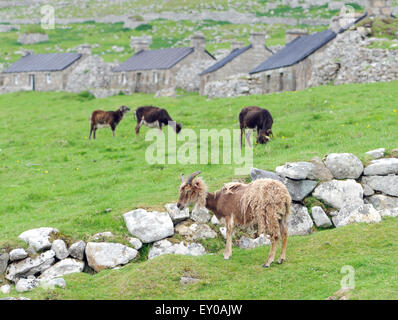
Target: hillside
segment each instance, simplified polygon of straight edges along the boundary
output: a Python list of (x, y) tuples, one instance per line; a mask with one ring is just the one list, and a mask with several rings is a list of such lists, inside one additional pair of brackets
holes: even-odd
[[(95, 232), (110, 231), (115, 234), (114, 240), (126, 244), (127, 230), (122, 217), (123, 213), (136, 208), (163, 209), (164, 204), (177, 201), (180, 174), (201, 170), (210, 190), (215, 190), (233, 179), (249, 180), (247, 176), (236, 176), (233, 171), (239, 165), (149, 164), (145, 161), (145, 153), (151, 142), (145, 140), (146, 127), (136, 137), (133, 132), (135, 121), (131, 113), (117, 127), (115, 139), (108, 129), (99, 130), (96, 141), (88, 140), (90, 112), (95, 109), (112, 110), (123, 104), (133, 109), (140, 105), (153, 104), (167, 108), (173, 118), (198, 134), (200, 129), (238, 129), (237, 115), (244, 105), (258, 105), (268, 108), (274, 116), (274, 139), (267, 145), (256, 146), (254, 150), (254, 167), (271, 170), (288, 161), (307, 160), (333, 152), (353, 152), (366, 163), (365, 151), (384, 146), (387, 151), (396, 148), (397, 106), (397, 82), (360, 85), (327, 86), (294, 92), (208, 101), (203, 97), (181, 92), (177, 99), (165, 98), (154, 99), (152, 95), (116, 96), (100, 100), (84, 94), (24, 92), (0, 96), (0, 173), (1, 179), (0, 192), (3, 196), (0, 206), (0, 249), (24, 245), (16, 239), (20, 233), (28, 229), (45, 226), (57, 227), (68, 240), (86, 240)], [(395, 256), (391, 256), (391, 248), (397, 245), (395, 234), (398, 219), (386, 219), (383, 223), (376, 225), (356, 225), (320, 232), (304, 237), (290, 237), (288, 249), (289, 262), (281, 267), (275, 266), (259, 280), (260, 267), (268, 248), (249, 250), (236, 249), (230, 263), (222, 260), (223, 239), (202, 242), (204, 246), (215, 254), (196, 258), (179, 256), (163, 256), (146, 262), (144, 252), (140, 262), (130, 264), (117, 271), (105, 271), (96, 275), (82, 274), (66, 276), (67, 289), (48, 292), (37, 290), (26, 294), (27, 297), (45, 299), (162, 299), (169, 298), (220, 299), (323, 299), (338, 291), (342, 265), (353, 265), (357, 273), (357, 288), (351, 293), (354, 299), (394, 299), (398, 298)], [(185, 273), (201, 278), (200, 282), (188, 288), (180, 288), (179, 279)], [(229, 272), (222, 276), (217, 272), (222, 264)]]

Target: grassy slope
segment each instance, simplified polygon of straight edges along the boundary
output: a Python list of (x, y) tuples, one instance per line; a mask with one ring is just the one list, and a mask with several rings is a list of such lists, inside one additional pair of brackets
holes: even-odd
[[(288, 244), (288, 261), (281, 265), (273, 264), (269, 270), (261, 267), (270, 248), (259, 248), (248, 250), (235, 248), (231, 260), (224, 261), (221, 253), (199, 257), (192, 257), (173, 255), (164, 256), (142, 263), (131, 263), (118, 270), (106, 270), (93, 276), (85, 273), (66, 276), (67, 288), (47, 292), (39, 288), (22, 295), (34, 299), (324, 299), (340, 289), (340, 281), (346, 275), (339, 272), (344, 265), (351, 265), (355, 270), (355, 289), (350, 292), (350, 299), (398, 299), (398, 276), (396, 272), (398, 256), (390, 253), (398, 244), (396, 233), (398, 226), (398, 219), (390, 218), (377, 225), (356, 224), (303, 237), (290, 237)], [(179, 284), (180, 276), (189, 275), (201, 279), (198, 283), (183, 287)], [(14, 289), (11, 295), (18, 296)]]
[[(155, 20), (145, 26), (148, 30), (141, 26), (133, 30), (123, 28), (123, 23), (110, 24), (89, 22), (79, 24), (59, 25), (53, 30), (45, 30), (50, 40), (46, 42), (30, 45), (22, 45), (17, 42), (18, 36), (26, 32), (39, 31), (45, 32), (37, 25), (22, 25), (20, 31), (15, 30), (7, 33), (0, 33), (0, 63), (7, 65), (20, 59), (21, 55), (15, 52), (23, 50), (32, 50), (36, 53), (62, 52), (75, 47), (80, 44), (87, 43), (95, 46), (92, 50), (93, 54), (99, 54), (106, 62), (112, 62), (116, 60), (120, 62), (127, 60), (134, 52), (130, 47), (130, 36), (151, 35), (153, 38), (152, 49), (180, 46), (189, 46), (189, 40), (192, 34), (200, 31), (205, 35), (207, 40), (206, 49), (212, 52), (218, 49), (230, 49), (230, 41), (241, 41), (248, 45), (251, 32), (265, 32), (270, 38), (266, 40), (268, 46), (285, 45), (285, 30), (295, 27), (291, 26), (254, 24), (233, 24), (211, 20), (195, 22), (185, 20), (179, 21)], [(311, 33), (322, 30), (326, 27), (316, 27), (302, 26), (308, 28)], [(114, 52), (112, 46), (124, 47), (124, 52)]]
[[(150, 95), (117, 96), (104, 99), (88, 100), (77, 95), (65, 93), (17, 93), (0, 96), (0, 193), (2, 197), (0, 204), (0, 248), (18, 244), (17, 237), (21, 232), (34, 227), (52, 226), (74, 239), (85, 239), (94, 233), (109, 230), (117, 235), (117, 240), (123, 241), (128, 234), (121, 214), (138, 207), (161, 209), (165, 203), (176, 200), (180, 174), (201, 170), (212, 191), (234, 178), (234, 165), (148, 165), (145, 161), (145, 151), (150, 142), (145, 141), (146, 127), (137, 138), (133, 133), (135, 124), (132, 113), (120, 123), (114, 140), (110, 130), (99, 130), (97, 141), (88, 141), (88, 118), (91, 111), (98, 108), (109, 110), (124, 104), (132, 108), (146, 104), (153, 104), (167, 108), (173, 118), (199, 133), (199, 129), (212, 128), (238, 128), (237, 115), (243, 106), (258, 105), (268, 108), (274, 116), (274, 140), (266, 146), (256, 146), (255, 151), (254, 166), (271, 170), (287, 161), (306, 160), (333, 152), (352, 152), (365, 161), (364, 152), (379, 147), (396, 148), (397, 106), (398, 95), (397, 82), (379, 84), (328, 86), (297, 92), (225, 99), (207, 100), (194, 94), (180, 96), (176, 99), (166, 98), (155, 99)], [(338, 230), (327, 234), (323, 232), (308, 238), (293, 240), (290, 254), (302, 250), (310, 255), (297, 256), (297, 261), (308, 259), (301, 273), (310, 272), (312, 263), (318, 263), (317, 249), (313, 251), (307, 247), (311, 242), (316, 248), (317, 237), (346, 237), (352, 246), (344, 247), (344, 240), (338, 240), (342, 248), (334, 254), (338, 257), (342, 252), (353, 261), (364, 261), (378, 269), (389, 268), (390, 254), (384, 260), (382, 252), (391, 250), (389, 242), (380, 242), (375, 248), (358, 244), (366, 239), (356, 233), (344, 235)], [(252, 292), (250, 283), (258, 272), (256, 264), (251, 261), (253, 255), (241, 251), (236, 259), (253, 266), (253, 276), (249, 282), (236, 282), (216, 279), (216, 275), (209, 275), (212, 285), (198, 285), (190, 297), (214, 297), (213, 291), (224, 297), (237, 298), (240, 291), (245, 298), (260, 297)], [(220, 262), (221, 256), (196, 258), (183, 257), (163, 258), (144, 264), (127, 266), (124, 278), (139, 279), (149, 269), (165, 264), (174, 280), (182, 265), (193, 265), (203, 272), (209, 263), (215, 269)], [(70, 288), (82, 287), (82, 289), (67, 289), (64, 297), (98, 294), (97, 298), (108, 297), (103, 291), (86, 293), (84, 287), (93, 285), (91, 279), (101, 288), (102, 280), (122, 284), (123, 276), (109, 271), (89, 279), (87, 275), (71, 276)], [(152, 280), (138, 291), (127, 288), (124, 297), (165, 297), (163, 288), (170, 286), (169, 280), (159, 281), (160, 273), (153, 273)], [(393, 230), (389, 223), (378, 226), (357, 226), (350, 230), (374, 230), (372, 241), (379, 241), (378, 231), (387, 239)], [(322, 290), (316, 281), (313, 286), (321, 293), (312, 295), (310, 288), (301, 288), (295, 298), (320, 297), (334, 292), (334, 286)], [(286, 297), (286, 292), (272, 289), (268, 295), (259, 289), (265, 297)], [(376, 260), (367, 260), (366, 254), (356, 255), (361, 250), (368, 251)], [(115, 286), (109, 297), (119, 297), (119, 288)], [(258, 264), (264, 255), (264, 251), (255, 251)], [(180, 291), (169, 290), (168, 297), (177, 297)], [(239, 264), (231, 263), (232, 270), (240, 270)], [(365, 290), (363, 297), (371, 297), (372, 293)], [(372, 277), (368, 284), (370, 289), (376, 278)], [(105, 208), (112, 208), (112, 213), (104, 213)], [(282, 283), (272, 283), (281, 289)], [(293, 262), (290, 268), (298, 269)], [(214, 284), (218, 289), (210, 289)]]

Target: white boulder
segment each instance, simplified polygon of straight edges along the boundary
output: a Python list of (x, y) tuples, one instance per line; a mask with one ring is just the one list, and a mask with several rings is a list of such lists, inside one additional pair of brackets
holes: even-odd
[(101, 242), (103, 243), (88, 242), (85, 251), (88, 263), (88, 265), (92, 268), (97, 272), (107, 268), (113, 268), (117, 266), (126, 264), (137, 256), (138, 251), (134, 249), (118, 243), (111, 243)]
[(346, 205), (350, 204), (359, 206), (363, 204), (363, 189), (361, 185), (354, 180), (350, 179), (345, 181), (333, 180), (321, 183), (317, 186), (312, 194), (314, 197), (323, 201), (328, 205), (332, 206), (333, 208), (340, 209)]
[(51, 248), (54, 251), (57, 258), (57, 259), (61, 260), (66, 258), (70, 255), (69, 254), (68, 250), (64, 241), (60, 239), (57, 239), (53, 241)]
[(131, 235), (140, 239), (144, 243), (149, 243), (163, 239), (172, 236), (174, 233), (174, 225), (168, 213), (164, 212), (148, 212), (143, 209), (137, 209), (126, 213), (123, 215), (127, 228)]
[(73, 273), (82, 272), (84, 269), (85, 264), (83, 261), (75, 259), (69, 258), (61, 260), (48, 269), (43, 272), (39, 277), (39, 279), (49, 279), (61, 277), (65, 275)]
[(336, 179), (356, 179), (360, 177), (363, 171), (363, 165), (360, 159), (354, 155), (350, 153), (333, 153), (328, 155), (325, 161), (325, 165)]
[(307, 208), (299, 204), (293, 203), (291, 206), (291, 213), (287, 219), (288, 231), (288, 235), (306, 235), (312, 233), (313, 222), (308, 212)]
[(386, 158), (384, 159), (380, 159), (371, 161), (369, 165), (365, 167), (364, 174), (364, 175), (369, 176), (374, 176), (378, 175), (381, 176), (385, 176), (391, 174), (398, 174), (398, 158)]
[(51, 247), (50, 236), (51, 234), (55, 234), (59, 232), (57, 229), (48, 227), (43, 227), (41, 228), (31, 229), (20, 234), (18, 238), (26, 242), (35, 252), (39, 252), (46, 249), (50, 249)]
[(379, 212), (370, 204), (364, 204), (359, 207), (355, 205), (348, 205), (344, 207), (339, 211), (337, 215), (332, 218), (333, 222), (336, 227), (339, 227), (358, 222), (359, 223), (363, 222), (366, 223), (377, 223), (381, 221), (381, 216)]

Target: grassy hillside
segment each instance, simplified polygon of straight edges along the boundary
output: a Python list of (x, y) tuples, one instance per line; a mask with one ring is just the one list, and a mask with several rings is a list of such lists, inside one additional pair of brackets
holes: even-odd
[[(224, 260), (221, 252), (214, 255), (207, 255), (199, 257), (191, 257), (175, 255), (166, 255), (141, 263), (131, 263), (118, 270), (106, 270), (94, 275), (83, 273), (66, 275), (67, 288), (48, 291), (38, 288), (30, 292), (25, 292), (23, 296), (33, 299), (114, 299), (118, 300), (141, 299), (305, 299), (325, 299), (340, 289), (340, 282), (346, 274), (341, 273), (341, 268), (348, 265), (355, 269), (355, 288), (349, 292), (349, 299), (398, 299), (398, 276), (396, 270), (398, 256), (392, 252), (398, 245), (396, 234), (398, 218), (390, 218), (377, 225), (359, 224), (321, 232), (305, 237), (290, 237), (288, 241), (287, 254), (288, 261), (281, 265), (274, 264), (268, 269), (261, 268), (270, 247), (247, 250), (234, 248), (232, 257), (229, 261)], [(179, 283), (181, 276), (191, 276), (201, 279), (197, 284), (183, 286)], [(13, 288), (11, 296), (21, 296)]]
[[(337, 10), (329, 10), (326, 0), (320, 5), (311, 6), (306, 10), (301, 7), (292, 8), (288, 5), (283, 5), (281, 0), (255, 0), (251, 1), (235, 0), (204, 0), (200, 1), (190, 0), (169, 0), (165, 1), (151, 0), (110, 0), (105, 2), (100, 0), (84, 0), (80, 1), (80, 6), (76, 6), (72, 1), (54, 0), (50, 2), (55, 9), (55, 14), (57, 18), (72, 18), (101, 17), (111, 15), (119, 15), (142, 13), (177, 12), (217, 12), (229, 10), (233, 10), (238, 12), (281, 17), (329, 17), (335, 14)], [(18, 19), (35, 18), (40, 17), (40, 8), (43, 3), (37, 2), (33, 4), (23, 3), (1, 9), (0, 14)], [(358, 5), (348, 0), (340, 1), (351, 5), (358, 9), (362, 9)], [(271, 4), (273, 9), (267, 10), (267, 4)]]
[[(272, 170), (288, 161), (307, 160), (333, 152), (352, 152), (366, 162), (365, 152), (380, 147), (390, 150), (397, 147), (398, 101), (397, 82), (359, 85), (327, 86), (302, 91), (268, 95), (209, 100), (194, 94), (183, 94), (176, 98), (154, 98), (150, 95), (115, 96), (104, 99), (92, 99), (84, 95), (61, 93), (19, 92), (0, 96), (0, 195), (0, 249), (23, 244), (16, 239), (20, 233), (31, 228), (47, 226), (56, 227), (71, 240), (84, 239), (97, 232), (112, 231), (118, 241), (125, 242), (128, 233), (122, 218), (123, 213), (139, 207), (164, 210), (163, 205), (177, 200), (180, 172), (189, 173), (200, 169), (212, 192), (233, 179), (245, 179), (249, 177), (233, 175), (237, 164), (225, 165), (213, 164), (203, 165), (159, 164), (149, 165), (145, 160), (145, 153), (151, 142), (144, 140), (149, 128), (143, 128), (139, 136), (134, 135), (135, 121), (131, 112), (118, 126), (115, 139), (108, 128), (97, 131), (97, 140), (88, 140), (90, 113), (95, 109), (114, 110), (123, 103), (133, 109), (141, 105), (152, 104), (167, 108), (172, 118), (183, 123), (183, 128), (191, 128), (199, 135), (199, 129), (238, 129), (238, 113), (243, 106), (258, 105), (270, 110), (274, 118), (274, 139), (269, 144), (256, 146), (254, 150), (254, 167)], [(292, 238), (289, 251), (290, 264), (272, 270), (257, 284), (261, 262), (265, 257), (264, 248), (248, 252), (239, 249), (232, 263), (223, 265), (235, 272), (233, 277), (216, 273), (222, 259), (220, 254), (198, 258), (178, 257), (162, 257), (153, 261), (126, 266), (122, 271), (107, 271), (92, 278), (86, 274), (67, 277), (68, 290), (55, 293), (58, 298), (177, 298), (184, 291), (184, 298), (322, 298), (338, 290), (339, 270), (343, 264), (353, 264), (363, 272), (364, 286), (358, 293), (358, 298), (398, 298), (395, 289), (386, 289), (380, 279), (397, 286), (396, 273), (392, 272), (392, 266), (397, 266), (391, 251), (395, 245), (397, 221), (392, 219), (376, 226), (356, 226), (325, 232), (302, 238)], [(185, 267), (206, 280), (186, 291), (178, 288), (178, 277)], [(242, 276), (242, 264), (251, 270)], [(332, 243), (331, 251), (324, 246), (327, 241)], [(109, 286), (111, 290), (91, 290)], [(291, 279), (299, 279), (296, 288)], [(112, 208), (111, 213), (105, 213), (106, 208)], [(143, 273), (148, 280), (142, 283)], [(43, 297), (44, 293), (30, 293)]]
[[(37, 53), (65, 52), (71, 50), (79, 44), (88, 43), (92, 45), (92, 53), (100, 55), (106, 62), (112, 62), (116, 60), (120, 62), (127, 60), (134, 52), (130, 47), (130, 36), (136, 36), (151, 35), (153, 39), (152, 49), (183, 46), (189, 46), (192, 33), (201, 32), (206, 36), (206, 48), (210, 53), (218, 49), (230, 49), (230, 41), (240, 41), (248, 45), (251, 32), (264, 32), (268, 37), (267, 46), (285, 45), (285, 30), (293, 28), (293, 26), (254, 24), (233, 24), (221, 21), (208, 20), (195, 22), (185, 20), (177, 21), (159, 19), (139, 26), (133, 30), (124, 28), (124, 23), (115, 23), (111, 24), (90, 22), (65, 25), (56, 25), (55, 30), (43, 30), (37, 25), (21, 25), (20, 29), (5, 33), (0, 33), (0, 63), (6, 66), (20, 59), (23, 50), (31, 50)], [(19, 35), (28, 32), (39, 32), (37, 31), (48, 33), (50, 41), (29, 45), (22, 45), (17, 42)], [(326, 27), (317, 27), (301, 26), (306, 28), (311, 32), (322, 30)], [(114, 46), (125, 48), (122, 52), (114, 51)]]

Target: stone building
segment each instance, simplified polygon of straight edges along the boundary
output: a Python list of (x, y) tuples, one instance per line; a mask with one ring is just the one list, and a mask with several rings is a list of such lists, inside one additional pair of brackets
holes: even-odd
[[(200, 34), (196, 34), (191, 39), (191, 46), (153, 50), (149, 50), (150, 41), (146, 39), (132, 41), (135, 53), (132, 57), (118, 66), (114, 69), (111, 84), (113, 90), (117, 89), (126, 93), (142, 92), (147, 93), (154, 93), (158, 91), (170, 88), (181, 88), (192, 91), (199, 89), (199, 78), (198, 74), (208, 66), (214, 63), (215, 59), (205, 48), (205, 37)], [(184, 71), (189, 70), (189, 72)]]
[(319, 60), (322, 56), (322, 52), (327, 49), (331, 42), (336, 38), (337, 34), (343, 33), (353, 25), (357, 23), (361, 20), (366, 17), (366, 13), (355, 20), (340, 28), (338, 32), (329, 29), (309, 35), (299, 35), (291, 41), (282, 49), (250, 71), (249, 75), (255, 75), (261, 78), (261, 93), (265, 94), (275, 92), (303, 90), (310, 86), (313, 73), (314, 65), (319, 64)]
[(82, 53), (74, 53), (69, 53), (30, 54), (25, 55), (19, 60), (11, 65), (0, 74), (0, 87), (2, 92), (23, 91), (58, 91), (65, 90), (68, 81), (68, 77), (78, 64), (85, 58), (86, 54)]
[(247, 73), (257, 65), (272, 55), (272, 51), (266, 47), (265, 38), (265, 34), (261, 33), (252, 33), (249, 45), (244, 47), (242, 43), (238, 42), (231, 42), (231, 53), (207, 69), (200, 73), (200, 94), (204, 94), (206, 84), (212, 82), (222, 80), (230, 76), (238, 74)]
[(390, 17), (392, 16), (392, 10), (393, 0), (366, 0), (366, 11), (368, 12), (369, 16)]

